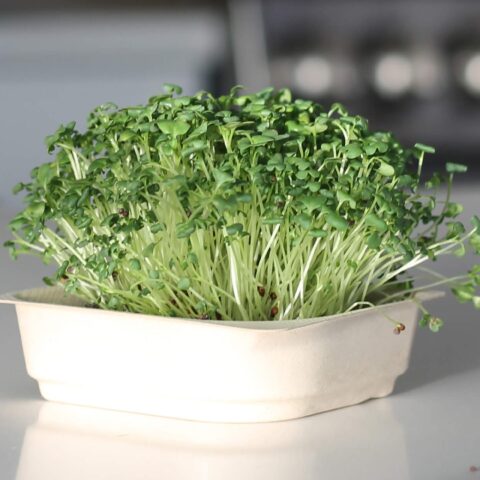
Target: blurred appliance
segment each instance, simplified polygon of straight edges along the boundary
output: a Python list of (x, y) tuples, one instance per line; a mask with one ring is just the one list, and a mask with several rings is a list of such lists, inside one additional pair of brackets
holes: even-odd
[[(353, 112), (369, 117), (372, 129), (392, 130), (407, 146), (419, 141), (437, 147), (436, 162), (454, 161), (468, 163), (472, 170), (480, 166), (478, 155), (480, 144), (480, 2), (465, 0), (410, 0), (406, 1), (378, 0), (323, 0), (319, 1), (297, 0), (247, 0), (243, 2), (231, 1), (230, 17), (249, 19), (242, 34), (232, 34), (233, 53), (242, 60), (236, 60), (238, 81), (247, 83), (251, 89), (262, 88), (268, 82), (278, 87), (290, 87), (296, 95), (311, 98), (326, 104), (333, 101), (341, 101)], [(252, 36), (263, 41), (256, 50), (249, 47)], [(262, 32), (253, 31), (260, 22), (253, 22), (260, 10)], [(232, 32), (241, 31), (233, 22)], [(261, 71), (259, 67), (262, 58), (266, 58)]]

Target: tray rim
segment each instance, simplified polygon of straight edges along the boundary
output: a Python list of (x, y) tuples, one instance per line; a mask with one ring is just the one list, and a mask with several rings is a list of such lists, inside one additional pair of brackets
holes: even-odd
[(415, 300), (423, 302), (440, 298), (444, 296), (445, 292), (437, 290), (428, 290), (417, 293), (414, 297), (390, 303), (332, 315), (305, 319), (281, 320), (207, 320), (179, 317), (168, 317), (152, 314), (116, 311), (112, 310), (87, 308), (83, 300), (73, 295), (65, 294), (68, 303), (60, 303), (32, 300), (24, 297), (48, 291), (55, 294), (65, 293), (62, 287), (50, 287), (46, 286), (5, 293), (0, 295), (0, 304), (8, 304), (23, 307), (23, 306), (45, 308), (53, 308), (63, 310), (73, 309), (78, 312), (79, 310), (92, 312), (97, 316), (117, 316), (125, 318), (134, 317), (152, 320), (156, 319), (165, 322), (180, 322), (231, 328), (238, 328), (247, 330), (264, 331), (292, 330), (313, 325), (324, 324), (353, 318), (412, 304), (416, 306)]

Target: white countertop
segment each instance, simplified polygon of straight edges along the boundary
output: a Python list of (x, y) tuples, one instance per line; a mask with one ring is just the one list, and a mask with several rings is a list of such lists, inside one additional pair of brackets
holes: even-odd
[[(234, 425), (210, 424), (167, 419), (51, 403), (41, 400), (36, 383), (26, 375), (14, 309), (5, 305), (0, 308), (0, 480), (129, 480), (158, 479), (285, 480), (328, 479), (435, 480), (480, 479), (480, 312), (467, 305), (458, 305), (450, 296), (433, 303), (432, 310), (445, 318), (446, 326), (436, 335), (420, 329), (414, 343), (410, 370), (398, 380), (393, 396), (298, 420), (268, 424)], [(4, 292), (39, 285), (46, 268), (31, 258), (12, 264), (3, 248), (0, 252), (0, 291)], [(480, 207), (480, 194), (478, 187), (470, 186), (455, 197), (466, 204), (468, 215)], [(4, 226), (11, 213), (0, 207), (0, 241), (7, 237)], [(442, 262), (441, 271), (450, 271), (451, 262)]]

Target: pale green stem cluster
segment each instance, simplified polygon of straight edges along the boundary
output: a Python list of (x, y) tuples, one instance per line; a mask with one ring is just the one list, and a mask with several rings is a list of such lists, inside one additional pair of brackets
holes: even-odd
[[(428, 257), (419, 253), (407, 263), (400, 254), (371, 249), (365, 243), (368, 228), (363, 220), (346, 232), (331, 229), (325, 238), (313, 238), (303, 229), (294, 224), (262, 225), (262, 207), (260, 194), (254, 195), (252, 202), (227, 219), (233, 223), (243, 222), (245, 235), (229, 237), (224, 229), (207, 228), (197, 230), (187, 239), (176, 239), (176, 219), (185, 214), (175, 194), (165, 193), (160, 203), (151, 206), (166, 229), (154, 235), (147, 226), (132, 235), (132, 239), (125, 246), (133, 256), (155, 244), (150, 254), (139, 258), (141, 266), (139, 270), (129, 268), (127, 257), (115, 278), (111, 277), (101, 281), (86, 268), (75, 273), (81, 294), (93, 302), (98, 302), (97, 291), (101, 290), (110, 295), (117, 295), (128, 302), (128, 308), (139, 312), (190, 317), (199, 316), (202, 309), (214, 309), (222, 319), (256, 320), (308, 318), (334, 314), (368, 305), (391, 302), (411, 295), (426, 287), (392, 290), (398, 276), (427, 261)], [(60, 235), (46, 228), (39, 242), (51, 251), (56, 262), (61, 264), (73, 254), (84, 266), (96, 247), (74, 248), (75, 241), (82, 235), (79, 229), (65, 218), (59, 222)], [(117, 207), (97, 204), (90, 213), (96, 216), (95, 233), (104, 233), (105, 227), (99, 226), (103, 218)], [(447, 253), (462, 242), (464, 238), (439, 242), (429, 248), (437, 255)], [(176, 287), (182, 278), (188, 279), (190, 288), (183, 290)], [(134, 289), (148, 287), (150, 294), (140, 297)], [(40, 253), (42, 249), (17, 238), (18, 244), (22, 243)], [(434, 286), (458, 280), (454, 278), (434, 282)], [(130, 214), (134, 216), (140, 213), (132, 204)]]

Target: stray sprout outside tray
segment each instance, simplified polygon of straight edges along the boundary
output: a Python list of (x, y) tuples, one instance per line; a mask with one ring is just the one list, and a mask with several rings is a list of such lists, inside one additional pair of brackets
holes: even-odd
[[(454, 174), (466, 172), (466, 166), (448, 162), (445, 171), (424, 179), (421, 172), (425, 154), (434, 154), (434, 148), (421, 144), (405, 149), (390, 133), (369, 131), (364, 117), (350, 115), (339, 103), (327, 109), (311, 101), (293, 98), (288, 90), (267, 89), (252, 95), (240, 95), (238, 86), (218, 99), (206, 91), (183, 97), (179, 86), (165, 85), (165, 93), (150, 98), (146, 105), (122, 108), (106, 103), (91, 112), (85, 133), (76, 130), (74, 121), (62, 126), (45, 141), (54, 159), (34, 169), (30, 183), (20, 183), (13, 190), (26, 192), (26, 208), (9, 223), (14, 238), (6, 243), (13, 257), (27, 252), (59, 266), (55, 276), (44, 280), (50, 285), (59, 283), (94, 306), (105, 309), (188, 318), (227, 320), (279, 320), (321, 317), (410, 298), (418, 291), (447, 284), (460, 302), (471, 301), (479, 309), (480, 266), (475, 264), (467, 274), (448, 279), (421, 265), (446, 254), (463, 256), (467, 244), (480, 254), (480, 220), (474, 216), (471, 229), (455, 219), (463, 207), (450, 199)], [(424, 311), (419, 324), (437, 332), (443, 322)], [(431, 278), (430, 284), (418, 287), (412, 269)], [(438, 198), (438, 188), (446, 184), (446, 197)], [(393, 332), (400, 333), (405, 326), (397, 322)]]

